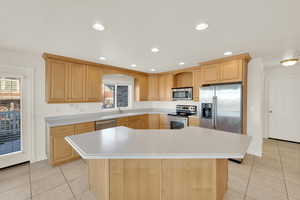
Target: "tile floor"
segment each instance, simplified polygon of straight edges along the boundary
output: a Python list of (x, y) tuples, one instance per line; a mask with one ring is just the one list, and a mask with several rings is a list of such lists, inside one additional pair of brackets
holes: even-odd
[[(264, 150), (263, 157), (259, 158), (252, 156), (247, 156), (242, 165), (240, 165), (229, 161), (229, 181), (228, 190), (223, 200), (300, 200), (300, 144), (291, 143), (272, 140), (266, 140), (264, 143)], [(0, 200), (76, 200), (95, 200), (94, 195), (88, 191), (87, 166), (81, 159), (58, 167), (50, 167), (47, 162), (43, 161), (29, 165), (28, 164), (0, 170)]]

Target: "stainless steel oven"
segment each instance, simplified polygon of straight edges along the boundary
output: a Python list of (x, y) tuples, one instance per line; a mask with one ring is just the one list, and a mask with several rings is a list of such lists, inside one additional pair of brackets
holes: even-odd
[(173, 101), (180, 100), (192, 100), (193, 98), (193, 88), (191, 87), (186, 87), (184, 88), (172, 88), (172, 97)]

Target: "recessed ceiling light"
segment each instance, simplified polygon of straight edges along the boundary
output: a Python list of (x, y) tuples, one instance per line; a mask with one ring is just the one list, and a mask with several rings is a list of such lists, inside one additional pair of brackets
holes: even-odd
[(136, 67), (137, 65), (136, 64), (132, 64), (131, 67)]
[(228, 51), (223, 54), (226, 56), (232, 55), (232, 52)]
[(108, 59), (107, 58), (102, 56), (97, 59), (104, 61)]
[(296, 64), (299, 60), (298, 58), (294, 58), (292, 59), (288, 59), (280, 61), (280, 63), (284, 66), (292, 66)]
[(180, 62), (179, 65), (184, 65), (185, 63), (184, 62)]
[(151, 69), (149, 70), (151, 71), (155, 71), (157, 70), (153, 68)]
[(93, 26), (94, 29), (98, 31), (102, 31), (106, 28), (101, 24), (97, 23), (96, 22)]
[(208, 28), (208, 24), (206, 23), (202, 23), (198, 24), (195, 28), (195, 29), (200, 31), (203, 30), (207, 29)]
[(155, 53), (159, 52), (160, 50), (157, 48), (152, 48), (151, 51)]

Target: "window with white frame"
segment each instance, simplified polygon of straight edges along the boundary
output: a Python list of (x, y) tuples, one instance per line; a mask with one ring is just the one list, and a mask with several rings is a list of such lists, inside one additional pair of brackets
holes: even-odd
[(130, 85), (122, 84), (118, 84), (106, 83), (103, 85), (104, 89), (104, 99), (103, 108), (106, 109), (112, 109), (121, 107), (124, 108), (128, 108), (130, 104)]

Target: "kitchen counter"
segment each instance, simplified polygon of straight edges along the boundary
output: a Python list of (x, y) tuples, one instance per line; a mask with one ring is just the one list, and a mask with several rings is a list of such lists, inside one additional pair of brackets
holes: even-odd
[(141, 199), (149, 199), (153, 200), (168, 199), (191, 199), (222, 200), (225, 193), (228, 187), (228, 158), (243, 158), (250, 143), (250, 137), (231, 133), (196, 127), (190, 127), (182, 129), (162, 130), (139, 130), (122, 127), (116, 127), (98, 131), (66, 137), (66, 141), (79, 153), (82, 158), (87, 159), (90, 190), (95, 194), (97, 200)]
[(68, 115), (60, 116), (46, 117), (45, 120), (47, 124), (48, 127), (52, 127), (59, 126), (68, 125), (86, 122), (102, 120), (114, 119), (123, 117), (139, 115), (148, 114), (165, 114), (169, 113), (174, 112), (174, 110), (168, 109), (132, 109), (128, 110), (122, 110), (122, 114), (117, 111), (105, 112), (101, 112), (84, 114), (80, 114)]
[(124, 127), (116, 127), (114, 128), (106, 129), (89, 133), (71, 136), (66, 137), (67, 142), (79, 153), (82, 158), (87, 159), (159, 159), (200, 158), (202, 159), (207, 158), (216, 159), (220, 158), (224, 159), (231, 158), (243, 158), (246, 152), (250, 142), (250, 138), (251, 137), (232, 133), (197, 127), (189, 127), (182, 129), (158, 130), (137, 130)]

